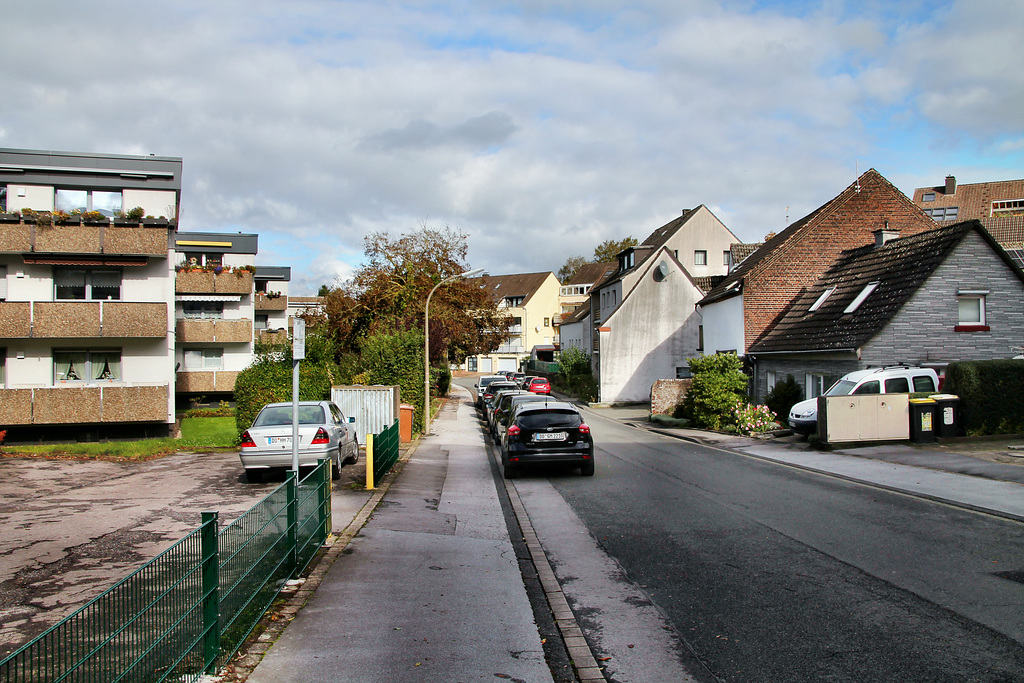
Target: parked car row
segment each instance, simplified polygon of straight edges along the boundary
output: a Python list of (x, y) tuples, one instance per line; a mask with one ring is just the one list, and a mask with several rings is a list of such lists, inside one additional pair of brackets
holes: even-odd
[[(500, 450), (504, 477), (510, 479), (516, 478), (524, 467), (534, 464), (565, 464), (579, 467), (582, 475), (591, 477), (595, 472), (593, 440), (589, 429), (576, 405), (550, 397), (550, 384), (543, 378), (525, 378), (518, 384), (497, 375), (482, 377), (477, 384), (477, 403), (489, 435)], [(544, 386), (544, 394), (532, 389)]]
[(514, 382), (519, 388), (539, 394), (551, 394), (551, 388), (549, 380), (543, 377), (527, 375), (519, 372), (507, 371), (501, 370), (496, 373), (496, 376), (502, 376), (508, 381)]

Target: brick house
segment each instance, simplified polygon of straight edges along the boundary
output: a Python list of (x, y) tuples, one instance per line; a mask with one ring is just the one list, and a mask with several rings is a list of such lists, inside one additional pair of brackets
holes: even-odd
[[(839, 195), (768, 240), (740, 263), (699, 302), (703, 320), (704, 353), (729, 352), (746, 355), (748, 347), (768, 331), (795, 298), (833, 264), (842, 252), (872, 242), (874, 230), (886, 229), (909, 235), (934, 229), (936, 224), (876, 170), (872, 169), (863, 174)], [(751, 394), (759, 395), (764, 392), (753, 386)]]
[[(174, 421), (174, 339), (169, 333), (174, 323), (174, 276), (171, 241), (180, 200), (182, 162), (179, 158), (0, 149), (0, 427), (15, 428), (20, 438), (72, 438), (77, 436), (166, 435)], [(142, 218), (123, 216), (136, 207), (142, 207)]]
[(948, 362), (1012, 357), (1011, 347), (1019, 345), (1024, 323), (1024, 273), (975, 219), (900, 238), (890, 231), (876, 231), (876, 243), (843, 252), (834, 263), (796, 298), (774, 326), (747, 349), (754, 372), (755, 398), (761, 401), (776, 382), (791, 374), (805, 388), (805, 399), (819, 395), (842, 375), (855, 370), (899, 364), (932, 367), (940, 373)]

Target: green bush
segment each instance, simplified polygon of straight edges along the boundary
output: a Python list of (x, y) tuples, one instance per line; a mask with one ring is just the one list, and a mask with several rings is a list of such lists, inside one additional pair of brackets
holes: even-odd
[(413, 405), (420, 420), (423, 420), (424, 396), (424, 367), (423, 363), (424, 339), (421, 331), (402, 331), (372, 335), (362, 340), (359, 358), (360, 377), (369, 385), (399, 385), (402, 402)]
[(558, 359), (559, 367), (559, 372), (569, 383), (575, 377), (591, 374), (591, 360), (590, 355), (577, 347), (571, 347), (561, 352)]
[(956, 395), (960, 398), (961, 419), (966, 433), (972, 436), (998, 434), (1011, 434), (1024, 433), (1024, 360), (1000, 360), (955, 362), (947, 365), (943, 392)]
[[(268, 403), (292, 401), (292, 364), (290, 345), (287, 349), (278, 348), (276, 352), (265, 355), (258, 355), (255, 361), (238, 375), (234, 388), (236, 426), (239, 436), (250, 426), (261, 408)], [(341, 377), (334, 361), (333, 344), (329, 339), (314, 332), (307, 335), (306, 358), (299, 363), (299, 400), (329, 400), (332, 386)]]
[(803, 391), (792, 375), (788, 375), (786, 380), (778, 382), (766, 398), (765, 403), (771, 411), (775, 413), (780, 423), (786, 423), (792, 406), (803, 400)]
[(734, 353), (717, 353), (713, 355), (689, 359), (689, 364), (693, 377), (692, 383), (683, 401), (679, 417), (693, 421), (696, 426), (712, 429), (720, 429), (728, 423), (737, 402), (746, 402), (747, 377), (741, 370), (743, 361)]
[(449, 392), (451, 384), (452, 376), (450, 368), (446, 366), (441, 368), (435, 367), (431, 368), (431, 383), (432, 387), (436, 387), (436, 396), (446, 396)]

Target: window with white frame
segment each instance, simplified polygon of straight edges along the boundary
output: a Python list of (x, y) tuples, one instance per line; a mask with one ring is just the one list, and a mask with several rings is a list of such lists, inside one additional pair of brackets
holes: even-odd
[(185, 319), (219, 319), (223, 318), (224, 303), (217, 301), (192, 301), (188, 302), (183, 302), (182, 306)]
[(97, 211), (109, 218), (118, 215), (122, 212), (122, 196), (121, 192), (57, 189), (55, 205), (57, 210), (69, 213), (76, 212)]
[(1024, 213), (1024, 199), (1012, 199), (1008, 200), (993, 201), (991, 207), (991, 215), (1019, 215)]
[(218, 370), (223, 369), (223, 349), (219, 348), (199, 348), (195, 349), (185, 349), (184, 354), (184, 369), (193, 371), (212, 370)]
[(958, 324), (962, 326), (984, 326), (987, 324), (986, 319), (986, 299), (987, 291), (960, 291), (958, 294)]
[(768, 370), (770, 371), (766, 371), (766, 391), (770, 393), (775, 388), (777, 381), (777, 376), (775, 371)]
[(805, 399), (815, 398), (824, 393), (826, 379), (824, 374), (805, 373)]
[(695, 250), (694, 255), (694, 264), (698, 266), (707, 266), (707, 250)]
[(728, 249), (723, 252), (723, 265), (729, 266), (731, 261), (731, 253)]
[(54, 268), (54, 296), (56, 300), (119, 300), (122, 280), (122, 274), (119, 269), (83, 268), (61, 268)]
[(118, 381), (122, 380), (121, 353), (119, 349), (58, 349), (53, 350), (54, 378), (55, 383), (77, 382), (90, 383), (112, 381)]
[(254, 323), (255, 329), (260, 330), (265, 330), (269, 328), (269, 314), (256, 314)]

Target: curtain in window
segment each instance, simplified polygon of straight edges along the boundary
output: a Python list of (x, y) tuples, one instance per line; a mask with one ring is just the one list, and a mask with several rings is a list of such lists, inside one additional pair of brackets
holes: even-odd
[(203, 366), (203, 354), (202, 350), (196, 349), (194, 350), (185, 350), (184, 355), (184, 365), (186, 369), (201, 369)]
[(78, 381), (87, 379), (87, 354), (84, 352), (54, 352), (55, 376), (57, 381)]
[(93, 352), (91, 359), (91, 371), (94, 380), (121, 380), (120, 353), (115, 351), (108, 352)]

